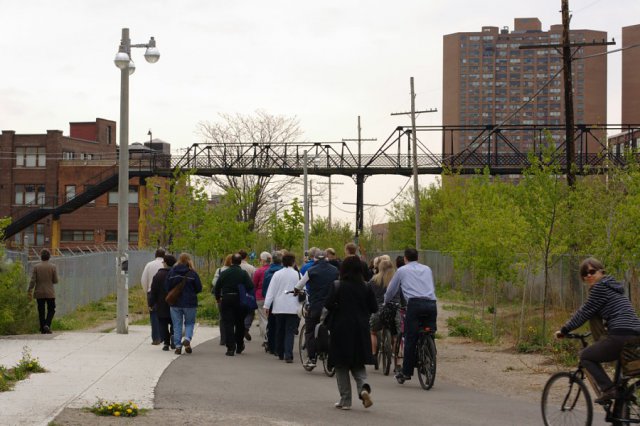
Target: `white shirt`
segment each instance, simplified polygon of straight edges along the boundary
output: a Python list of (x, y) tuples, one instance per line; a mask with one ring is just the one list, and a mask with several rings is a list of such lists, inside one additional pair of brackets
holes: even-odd
[(285, 267), (274, 274), (270, 282), (264, 304), (264, 309), (271, 309), (272, 314), (297, 314), (300, 306), (298, 299), (293, 293), (285, 294), (288, 291), (292, 291), (299, 279), (299, 273), (292, 267)]
[(240, 265), (241, 269), (242, 269), (248, 273), (250, 278), (253, 280), (253, 275), (255, 274), (256, 268), (252, 265), (245, 261), (242, 261)]
[(148, 293), (150, 291), (153, 278), (156, 274), (164, 265), (164, 258), (159, 257), (146, 264), (143, 271), (141, 279), (141, 284), (144, 291)]

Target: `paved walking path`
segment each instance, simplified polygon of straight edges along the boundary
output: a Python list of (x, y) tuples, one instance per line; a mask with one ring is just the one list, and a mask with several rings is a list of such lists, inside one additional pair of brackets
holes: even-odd
[[(18, 382), (12, 391), (0, 393), (0, 425), (46, 425), (66, 407), (79, 408), (91, 406), (100, 398), (115, 401), (133, 401), (143, 408), (153, 408), (155, 386), (166, 368), (177, 356), (172, 351), (166, 352), (161, 350), (161, 346), (150, 345), (150, 326), (129, 326), (129, 334), (74, 332), (67, 332), (42, 335), (9, 336), (0, 338), (0, 364), (8, 368), (13, 366), (21, 359), (23, 347), (27, 346), (48, 372), (39, 374), (32, 374), (28, 380)], [(218, 336), (218, 328), (197, 327), (194, 334), (193, 350), (202, 342)]]

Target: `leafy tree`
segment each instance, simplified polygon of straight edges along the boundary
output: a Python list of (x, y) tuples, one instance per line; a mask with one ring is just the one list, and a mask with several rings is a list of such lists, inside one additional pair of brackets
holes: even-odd
[(275, 244), (277, 249), (286, 249), (292, 251), (297, 251), (296, 248), (302, 247), (304, 236), (304, 217), (302, 209), (297, 198), (293, 198), (289, 209), (284, 210), (282, 219), (275, 217), (275, 214), (272, 214), (271, 227)]

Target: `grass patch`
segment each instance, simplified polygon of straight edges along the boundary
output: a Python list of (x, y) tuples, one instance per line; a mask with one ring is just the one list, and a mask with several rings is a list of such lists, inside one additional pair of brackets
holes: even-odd
[(449, 331), (449, 336), (457, 336), (470, 338), (473, 340), (485, 343), (495, 343), (496, 340), (492, 334), (491, 325), (490, 323), (470, 315), (459, 315), (459, 316), (448, 318), (447, 323)]
[(10, 391), (18, 381), (26, 379), (33, 373), (40, 373), (46, 371), (37, 358), (32, 357), (30, 348), (27, 346), (23, 347), (22, 357), (16, 365), (10, 369), (0, 365), (0, 392)]

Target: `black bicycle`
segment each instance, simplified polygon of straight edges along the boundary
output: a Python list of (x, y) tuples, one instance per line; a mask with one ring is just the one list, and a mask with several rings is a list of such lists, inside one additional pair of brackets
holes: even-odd
[[(437, 351), (435, 343), (435, 331), (427, 324), (431, 318), (424, 316), (419, 316), (419, 323), (420, 325), (416, 347), (416, 369), (421, 387), (425, 390), (430, 390), (433, 386), (435, 382), (437, 362), (436, 361)], [(403, 357), (404, 345), (405, 309), (401, 307), (401, 329), (396, 339), (394, 354), (396, 366), (399, 365), (399, 359)], [(401, 384), (405, 381), (398, 380)]]
[[(597, 389), (587, 371), (579, 363), (575, 370), (555, 373), (550, 377), (545, 386), (542, 394), (541, 405), (542, 415), (545, 426), (566, 425), (591, 425), (593, 418), (593, 406), (591, 396), (584, 381), (586, 376), (593, 388)], [(640, 381), (638, 377), (640, 369), (634, 371), (630, 368), (635, 361), (617, 360), (615, 369), (614, 383), (619, 391), (619, 397), (603, 405), (606, 414), (605, 421), (616, 425), (640, 424)], [(580, 339), (583, 348), (587, 347), (587, 339), (592, 333), (584, 334), (567, 334), (563, 338)], [(630, 342), (626, 348), (638, 347), (638, 342)]]
[(377, 353), (376, 360), (375, 369), (382, 367), (382, 371), (384, 375), (389, 375), (393, 355), (391, 331), (387, 327), (383, 327), (381, 330), (377, 332)]

